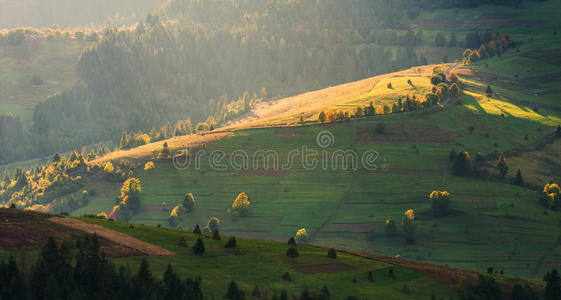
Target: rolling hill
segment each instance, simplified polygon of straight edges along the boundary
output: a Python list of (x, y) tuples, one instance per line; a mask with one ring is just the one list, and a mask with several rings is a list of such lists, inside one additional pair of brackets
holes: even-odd
[[(235, 280), (248, 296), (257, 288), (261, 294), (276, 294), (285, 289), (289, 296), (299, 295), (303, 288), (318, 291), (327, 286), (331, 297), (338, 299), (348, 296), (363, 297), (381, 297), (385, 299), (401, 299), (406, 295), (412, 299), (426, 299), (432, 296), (448, 298), (458, 296), (461, 290), (460, 284), (473, 283), (480, 274), (476, 272), (415, 262), (396, 257), (388, 257), (338, 250), (336, 258), (327, 257), (328, 249), (302, 244), (296, 246), (300, 254), (297, 258), (288, 258), (285, 253), (288, 247), (285, 242), (262, 241), (236, 237), (238, 247), (234, 249), (223, 248), (227, 237), (222, 235), (221, 240), (215, 240), (206, 235), (202, 235), (206, 250), (204, 255), (196, 255), (190, 249), (199, 235), (186, 231), (138, 225), (131, 229), (128, 224), (109, 222), (105, 220), (86, 218), (79, 219), (8, 209), (0, 209), (2, 240), (4, 249), (0, 249), (0, 260), (16, 253), (20, 262), (30, 265), (36, 260), (38, 249), (48, 236), (54, 235), (59, 242), (70, 244), (92, 230), (97, 230), (103, 249), (117, 266), (131, 266), (133, 273), (137, 271), (139, 263), (143, 258), (148, 260), (153, 277), (160, 278), (169, 262), (173, 263), (174, 269), (182, 278), (201, 276), (204, 295), (221, 298), (226, 292), (226, 283)], [(529, 283), (540, 294), (544, 284), (538, 281), (490, 274), (508, 295), (515, 283)], [(36, 239), (24, 241), (10, 234), (16, 229), (27, 232)], [(177, 244), (183, 237), (188, 247)], [(285, 273), (290, 274), (290, 282), (282, 278)], [(150, 250), (166, 251), (167, 256)], [(241, 270), (260, 270), (257, 272), (246, 272)], [(371, 272), (372, 281), (368, 279)]]

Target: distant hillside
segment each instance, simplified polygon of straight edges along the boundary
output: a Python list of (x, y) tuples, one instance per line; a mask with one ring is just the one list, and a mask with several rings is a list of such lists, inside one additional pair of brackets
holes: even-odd
[(157, 7), (159, 0), (121, 0), (117, 1), (107, 0), (99, 0), (95, 1), (83, 0), (0, 0), (0, 29), (9, 29), (19, 27), (29, 27), (42, 28), (57, 25), (64, 28), (68, 27), (109, 26), (131, 25), (144, 19), (147, 14)]

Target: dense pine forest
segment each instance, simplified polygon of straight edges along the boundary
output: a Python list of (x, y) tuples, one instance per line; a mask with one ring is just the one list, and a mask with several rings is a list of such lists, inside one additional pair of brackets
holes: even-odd
[(0, 28), (33, 27), (37, 28), (50, 27), (54, 25), (64, 28), (68, 27), (85, 26), (107, 26), (130, 25), (136, 23), (157, 6), (159, 0), (122, 0), (118, 1), (106, 0), (89, 1), (87, 0), (50, 0), (45, 1), (27, 0), (0, 0)]

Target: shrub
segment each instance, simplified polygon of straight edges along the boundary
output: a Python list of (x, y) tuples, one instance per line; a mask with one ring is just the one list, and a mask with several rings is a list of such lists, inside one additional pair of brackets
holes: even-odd
[(299, 256), (299, 252), (297, 248), (293, 247), (291, 247), (287, 249), (286, 254), (288, 257), (295, 258)]

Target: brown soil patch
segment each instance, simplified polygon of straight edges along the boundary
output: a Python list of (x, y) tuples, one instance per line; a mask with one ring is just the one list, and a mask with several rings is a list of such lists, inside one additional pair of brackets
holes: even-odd
[(361, 169), (361, 172), (366, 173), (384, 173), (405, 174), (410, 174), (425, 175), (438, 176), (442, 175), (440, 171), (422, 170), (418, 170), (398, 169), (379, 169), (375, 170)]
[(283, 176), (286, 172), (286, 170), (282, 170), (264, 169), (258, 169), (256, 170), (248, 170), (241, 172), (240, 176)]
[[(57, 242), (61, 242), (64, 238), (68, 237), (77, 239), (83, 236), (85, 232), (81, 230), (61, 224), (51, 222), (52, 215), (14, 209), (0, 209), (0, 252), (42, 248), (46, 244), (49, 237), (53, 237)], [(100, 237), (100, 250), (111, 257), (120, 257), (142, 255), (142, 253), (136, 250)]]
[(166, 256), (175, 255), (175, 253), (162, 248), (139, 240), (130, 236), (104, 227), (74, 219), (68, 218), (53, 217), (48, 219), (50, 221), (56, 224), (60, 224), (91, 234), (96, 234), (100, 237), (118, 244), (122, 246), (136, 250), (145, 255), (158, 256)]
[(301, 136), (301, 134), (299, 133), (295, 133), (285, 132), (281, 133), (279, 132), (275, 132), (273, 135), (273, 137), (284, 138), (300, 138)]
[(346, 265), (342, 263), (331, 263), (333, 264), (312, 265), (308, 266), (304, 266), (298, 267), (298, 270), (305, 273), (309, 274), (324, 273), (329, 273), (345, 271), (351, 270), (354, 269), (350, 266)]
[(369, 232), (373, 229), (378, 227), (381, 225), (378, 223), (364, 223), (350, 224), (346, 223), (348, 224), (332, 224), (328, 225), (324, 232), (338, 232), (342, 231), (358, 233)]
[(173, 208), (172, 207), (157, 205), (153, 205), (155, 206), (144, 206), (139, 210), (146, 212), (161, 212), (165, 210), (166, 211), (171, 211), (169, 210)]

